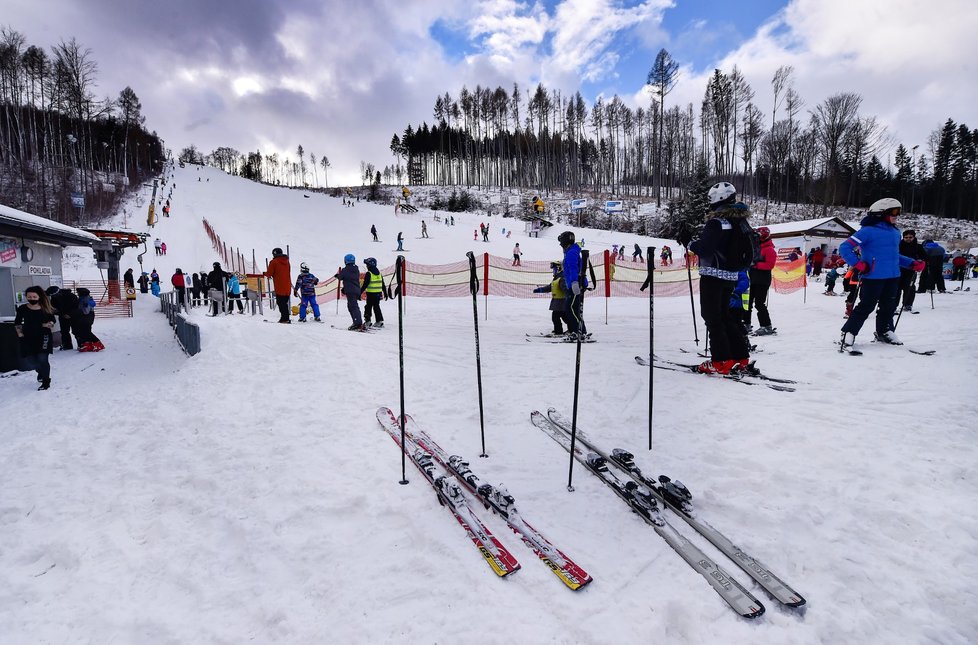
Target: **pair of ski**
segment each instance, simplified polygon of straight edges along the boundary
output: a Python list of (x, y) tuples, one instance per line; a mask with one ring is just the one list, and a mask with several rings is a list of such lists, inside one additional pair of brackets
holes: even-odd
[[(845, 353), (851, 356), (861, 356), (865, 353), (861, 350), (857, 349), (852, 345), (847, 345), (840, 341), (838, 343), (839, 353)], [(925, 356), (931, 356), (936, 354), (936, 350), (922, 350), (906, 347), (905, 347), (910, 353)], [(872, 343), (878, 343), (882, 345), (887, 345), (900, 346), (902, 345), (893, 345), (892, 343), (880, 342), (875, 337)]]
[[(532, 342), (536, 340), (543, 342), (555, 343), (575, 344), (577, 342), (566, 335), (559, 335), (551, 333), (544, 333), (532, 334), (526, 333), (526, 339), (528, 342)], [(584, 343), (594, 343), (596, 341), (589, 332), (581, 342)]]
[[(773, 390), (787, 392), (793, 392), (797, 389), (791, 386), (798, 383), (792, 380), (775, 378), (762, 374), (756, 370), (749, 372), (740, 372), (725, 374), (707, 374), (712, 377), (720, 377), (749, 386), (758, 385), (763, 385)], [(671, 361), (654, 356), (654, 368), (681, 372), (698, 373), (699, 365), (679, 363)], [(649, 360), (641, 356), (635, 356), (636, 363), (642, 366), (649, 366)]]
[[(609, 455), (603, 452), (589, 440), (586, 434), (578, 427), (573, 456), (612, 489), (678, 553), (696, 572), (700, 573), (731, 608), (743, 617), (756, 618), (764, 613), (765, 607), (750, 592), (672, 526), (663, 515), (661, 508), (667, 508), (679, 516), (736, 564), (776, 600), (787, 607), (799, 607), (805, 604), (805, 599), (770, 571), (767, 567), (744, 551), (716, 529), (696, 516), (691, 503), (691, 494), (681, 483), (662, 476), (656, 481), (644, 475), (627, 451), (616, 449)], [(571, 453), (571, 422), (551, 407), (546, 415), (536, 410), (531, 415), (531, 422)]]
[[(508, 525), (551, 571), (570, 589), (577, 591), (592, 581), (591, 576), (557, 548), (538, 531), (523, 519), (516, 507), (514, 498), (503, 488), (484, 483), (472, 472), (467, 461), (456, 455), (448, 455), (410, 416), (405, 414), (405, 439), (408, 446), (400, 446), (425, 476), (435, 489), (440, 503), (451, 511), (495, 573), (502, 578), (520, 569), (518, 561), (481, 521), (472, 510), (467, 498), (460, 488), (459, 483), (488, 509), (492, 510), (506, 521)], [(377, 419), (385, 431), (400, 445), (400, 421), (390, 408), (382, 407), (377, 410)]]

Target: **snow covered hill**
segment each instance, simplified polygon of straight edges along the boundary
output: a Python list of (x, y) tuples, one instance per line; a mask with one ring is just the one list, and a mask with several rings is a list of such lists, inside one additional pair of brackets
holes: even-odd
[[(978, 497), (975, 387), (978, 361), (972, 334), (978, 291), (918, 297), (919, 315), (903, 316), (898, 333), (910, 347), (938, 350), (930, 357), (865, 342), (861, 358), (839, 354), (833, 345), (842, 322), (843, 298), (824, 296), (816, 283), (807, 292), (770, 298), (777, 335), (759, 339), (758, 365), (768, 374), (799, 381), (795, 393), (666, 370), (654, 370), (654, 450), (648, 451), (649, 370), (632, 359), (649, 353), (648, 301), (611, 299), (591, 298), (585, 309), (596, 343), (583, 345), (579, 423), (601, 446), (628, 448), (644, 471), (679, 478), (692, 490), (699, 515), (759, 559), (807, 599), (804, 609), (784, 608), (674, 515), (670, 522), (765, 604), (767, 612), (753, 621), (738, 617), (691, 567), (593, 475), (575, 463), (573, 493), (566, 492), (568, 454), (528, 421), (532, 410), (572, 409), (575, 347), (527, 340), (525, 334), (548, 329), (547, 300), (492, 299), (478, 302), (488, 459), (481, 459), (471, 298), (408, 298), (403, 322), (406, 409), (446, 450), (464, 455), (483, 480), (509, 488), (525, 518), (592, 575), (594, 582), (576, 593), (561, 584), (496, 516), (480, 515), (523, 566), (503, 580), (492, 572), (409, 460), (403, 487), (399, 451), (374, 418), (378, 406), (398, 407), (398, 315), (394, 302), (383, 303), (388, 329), (365, 335), (315, 324), (263, 325), (257, 316), (192, 317), (202, 328), (203, 352), (185, 358), (153, 298), (140, 295), (134, 319), (97, 321), (106, 352), (54, 354), (51, 390), (37, 393), (32, 373), (0, 380), (0, 543), (0, 623), (3, 643), (73, 642), (502, 643), (969, 643), (978, 629)], [(150, 233), (168, 242), (168, 256), (146, 258), (161, 274), (206, 269), (216, 259), (200, 221), (205, 217), (226, 240), (262, 261), (274, 246), (289, 246), (294, 267), (305, 260), (321, 278), (333, 274), (347, 252), (392, 263), (397, 231), (405, 232), (408, 261), (435, 264), (462, 260), (467, 250), (507, 256), (518, 240), (528, 261), (558, 258), (556, 231), (529, 240), (513, 220), (493, 217), (489, 244), (470, 238), (483, 218), (457, 213), (455, 228), (433, 223), (430, 212), (395, 216), (392, 208), (263, 186), (190, 165), (176, 171), (172, 213)], [(695, 360), (689, 299), (680, 297), (655, 301), (655, 353), (681, 363)], [(616, 243), (661, 244), (638, 236), (581, 230), (591, 251)], [(99, 275), (89, 259), (76, 253), (68, 278)], [(350, 322), (345, 307), (329, 304), (325, 321), (343, 328)], [(427, 218), (431, 239), (419, 239), (421, 218)], [(384, 243), (369, 241), (373, 223)]]

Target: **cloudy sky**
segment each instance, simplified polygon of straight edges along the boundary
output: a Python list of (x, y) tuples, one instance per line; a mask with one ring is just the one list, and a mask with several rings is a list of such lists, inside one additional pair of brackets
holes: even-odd
[(47, 47), (73, 37), (90, 49), (99, 66), (98, 94), (114, 96), (128, 84), (140, 97), (149, 127), (158, 131), (174, 153), (193, 142), (205, 153), (222, 146), (295, 156), (296, 145), (331, 160), (330, 183), (357, 183), (361, 160), (381, 168), (393, 162), (388, 142), (409, 123), (431, 122), (435, 97), (449, 91), (455, 97), (463, 85), (531, 89), (538, 82), (566, 93), (580, 90), (590, 104), (597, 96), (618, 94), (633, 106), (648, 104), (645, 77), (658, 50), (665, 47), (681, 65), (681, 81), (666, 102), (698, 106), (713, 68), (728, 72), (737, 64), (755, 90), (755, 100), (769, 121), (772, 107), (771, 78), (780, 65), (794, 66), (794, 85), (809, 110), (834, 92), (857, 92), (863, 96), (863, 114), (878, 116), (895, 142), (926, 150), (927, 135), (950, 117), (978, 128), (978, 9), (972, 0), (546, 0), (163, 0), (0, 0), (0, 25), (22, 32), (30, 44)]

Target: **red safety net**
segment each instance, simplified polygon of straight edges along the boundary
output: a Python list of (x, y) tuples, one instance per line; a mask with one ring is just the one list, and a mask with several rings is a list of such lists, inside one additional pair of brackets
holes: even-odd
[[(475, 256), (478, 294), (522, 298), (550, 298), (550, 293), (533, 294), (535, 288), (548, 284), (553, 280), (549, 261), (526, 260), (515, 266), (511, 257), (501, 257), (484, 253)], [(447, 264), (429, 265), (405, 261), (401, 278), (402, 292), (405, 297), (462, 297), (470, 295), (470, 264), (466, 259)], [(646, 263), (613, 258), (608, 250), (589, 255), (588, 282), (595, 287), (591, 297), (647, 297), (648, 292), (640, 290), (649, 276)], [(691, 283), (693, 292), (699, 292), (699, 279), (695, 256), (690, 253), (690, 271), (681, 260), (671, 265), (653, 267), (654, 295), (658, 297), (682, 296), (689, 293)], [(793, 262), (778, 262), (772, 274), (772, 285), (778, 293), (792, 293), (805, 285), (804, 259)], [(261, 276), (261, 270), (252, 262), (247, 262), (239, 252), (228, 253), (228, 247), (205, 219), (204, 227), (215, 249), (225, 261), (243, 267), (250, 284)], [(342, 297), (339, 280), (332, 276), (320, 282), (316, 289), (318, 304), (324, 304)], [(385, 283), (393, 289), (396, 284), (393, 265), (380, 270)], [(558, 250), (553, 260), (562, 259)], [(267, 283), (261, 291), (268, 293)]]

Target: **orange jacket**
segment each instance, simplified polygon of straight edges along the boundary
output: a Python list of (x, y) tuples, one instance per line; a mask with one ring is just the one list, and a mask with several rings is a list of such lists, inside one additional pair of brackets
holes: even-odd
[(274, 283), (274, 290), (277, 296), (289, 296), (292, 292), (291, 270), (288, 255), (282, 254), (272, 259), (269, 263), (267, 271), (263, 273), (264, 276), (272, 278)]

